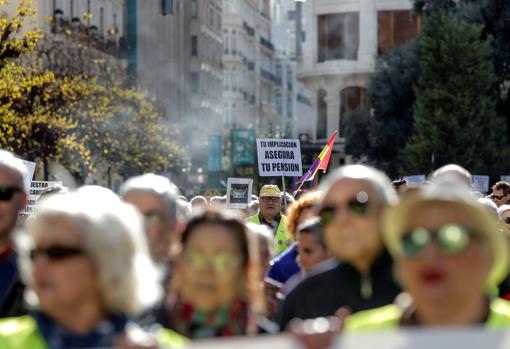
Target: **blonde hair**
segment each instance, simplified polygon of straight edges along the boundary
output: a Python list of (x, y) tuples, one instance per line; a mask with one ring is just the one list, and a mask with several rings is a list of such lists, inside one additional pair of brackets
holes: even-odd
[(23, 278), (28, 287), (32, 286), (31, 273), (31, 265), (28, 255), (30, 247), (34, 242), (34, 227), (52, 218), (59, 217), (66, 219), (75, 226), (80, 233), (83, 240), (83, 247), (97, 268), (97, 279), (103, 304), (108, 311), (114, 314), (120, 313), (136, 316), (160, 299), (162, 292), (159, 282), (159, 274), (150, 257), (140, 215), (133, 206), (123, 203), (113, 192), (84, 191), (51, 196), (41, 201), (36, 212), (33, 217), (27, 224), (27, 233), (17, 240), (20, 254), (19, 260)]

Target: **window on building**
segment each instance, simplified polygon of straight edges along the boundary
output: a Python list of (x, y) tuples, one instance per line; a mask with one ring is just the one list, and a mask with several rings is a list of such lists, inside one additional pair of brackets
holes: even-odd
[(403, 10), (399, 11), (382, 11), (378, 12), (378, 49), (379, 55), (392, 49), (403, 45), (415, 39), (419, 32), (421, 24), (419, 19), (417, 20), (413, 19), (412, 12), (409, 10)]
[(327, 105), (326, 98), (327, 94), (325, 90), (322, 89), (317, 92), (317, 114), (316, 137), (318, 139), (325, 139), (327, 136)]
[(232, 43), (231, 41), (232, 47), (231, 45), (232, 50), (232, 54), (235, 55), (237, 54), (238, 43), (237, 40), (237, 34), (236, 30), (232, 30)]
[(198, 54), (198, 37), (195, 35), (194, 34), (191, 38), (191, 55), (193, 56), (197, 56)]
[(211, 29), (214, 28), (214, 12), (212, 8), (210, 6), (209, 9), (208, 14), (209, 18), (209, 26)]
[(359, 15), (356, 11), (351, 13), (345, 13), (322, 15), (318, 16), (318, 61), (322, 62), (330, 60), (356, 60), (359, 46)]
[(101, 35), (104, 35), (104, 8), (102, 7), (100, 7), (100, 15), (99, 26), (99, 30)]
[(118, 26), (118, 19), (117, 14), (113, 14), (113, 26), (115, 35), (117, 35), (119, 31)]
[(234, 66), (232, 69), (231, 83), (233, 92), (234, 91), (237, 91), (238, 87), (237, 74), (237, 70)]
[(345, 135), (344, 130), (345, 114), (350, 111), (362, 109), (365, 104), (365, 99), (366, 89), (361, 87), (348, 87), (343, 89), (340, 93), (340, 107), (339, 130), (339, 134), (342, 138)]
[(223, 33), (223, 42), (224, 54), (229, 54), (229, 34), (228, 30), (224, 30)]
[(191, 16), (194, 18), (198, 17), (198, 6), (197, 1), (199, 0), (191, 0)]
[(166, 16), (172, 14), (173, 6), (173, 0), (160, 0), (160, 11), (162, 16)]
[(228, 77), (228, 70), (225, 69), (223, 72), (223, 82), (224, 90), (227, 91), (229, 90)]
[(191, 92), (194, 93), (198, 93), (199, 91), (199, 73), (194, 72), (190, 74), (190, 78)]

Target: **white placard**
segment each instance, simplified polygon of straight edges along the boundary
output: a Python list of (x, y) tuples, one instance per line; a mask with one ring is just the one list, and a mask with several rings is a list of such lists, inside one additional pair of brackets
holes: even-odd
[(295, 177), (302, 176), (302, 169), (300, 145), (300, 141), (297, 139), (257, 139), (257, 148), (259, 175), (262, 176), (284, 176)]
[(25, 217), (29, 215), (34, 211), (36, 202), (40, 196), (41, 192), (48, 187), (55, 185), (62, 185), (62, 181), (32, 181), (30, 185), (28, 198), (27, 205), (24, 210), (20, 212), (20, 215)]
[[(444, 348), (481, 349), (479, 348), (502, 349), (510, 347), (510, 330), (486, 329), (484, 326), (475, 327), (443, 328), (430, 329), (420, 328), (403, 330), (399, 329), (383, 331), (350, 333), (337, 336), (330, 347), (332, 349), (353, 349), (366, 348), (389, 349), (419, 349)], [(186, 348), (193, 349), (258, 349), (262, 348), (281, 349), (305, 348), (294, 337), (285, 334), (276, 336), (234, 337), (230, 339), (204, 340), (191, 342)]]
[(473, 175), (472, 178), (472, 187), (477, 191), (479, 191), (483, 193), (487, 193), (489, 190), (489, 176), (483, 175)]
[(510, 175), (505, 175), (500, 177), (501, 181), (504, 181), (510, 183)]
[(25, 160), (22, 160), (22, 161), (26, 168), (27, 172), (27, 178), (25, 178), (24, 184), (26, 189), (29, 189), (31, 181), (32, 181), (35, 170), (36, 164), (37, 163)]
[(243, 178), (228, 178), (227, 185), (227, 208), (236, 208), (243, 209), (247, 207), (251, 201), (253, 179)]
[(414, 175), (410, 176), (404, 176), (403, 179), (406, 180), (409, 186), (417, 186), (425, 183), (426, 181), (426, 176), (424, 175)]

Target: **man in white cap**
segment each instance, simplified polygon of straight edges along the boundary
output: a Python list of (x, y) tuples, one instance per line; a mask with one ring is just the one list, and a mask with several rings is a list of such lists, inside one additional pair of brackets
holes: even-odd
[(286, 250), (286, 248), (290, 245), (291, 240), (285, 229), (286, 223), (286, 216), (281, 214), (282, 194), (277, 185), (265, 185), (260, 189), (259, 196), (259, 206), (260, 206), (258, 214), (248, 217), (246, 221), (258, 224), (263, 224), (268, 226), (274, 234), (275, 248), (278, 254)]

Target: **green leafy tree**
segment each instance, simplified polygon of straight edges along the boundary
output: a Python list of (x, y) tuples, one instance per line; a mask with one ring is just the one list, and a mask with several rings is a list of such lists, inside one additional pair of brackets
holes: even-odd
[(346, 122), (346, 151), (357, 159), (367, 156), (368, 162), (382, 169), (392, 177), (397, 177), (402, 165), (399, 156), (400, 150), (404, 147), (412, 132), (413, 120), (413, 107), (415, 100), (413, 87), (420, 73), (417, 47), (414, 42), (403, 47), (398, 48), (381, 57), (378, 61), (376, 72), (369, 80), (367, 95), (367, 110), (348, 115)]
[(508, 161), (502, 162), (506, 131), (502, 118), (498, 116), (495, 109), (496, 101), (492, 91), (496, 78), (491, 60), (489, 43), (481, 39), (482, 27), (465, 23), (455, 17), (450, 17), (443, 13), (430, 15), (418, 40), (421, 71), (416, 90), (416, 99), (414, 119), (415, 132), (402, 153), (403, 168), (406, 173), (426, 173), (434, 168), (451, 162), (458, 163), (474, 173), (488, 173), (492, 175), (499, 175), (501, 170), (508, 165)]

